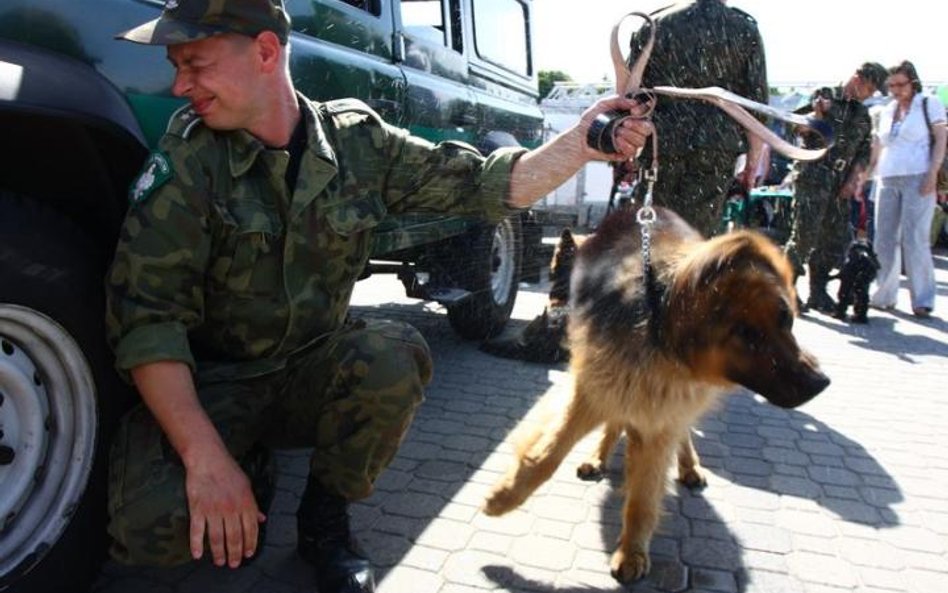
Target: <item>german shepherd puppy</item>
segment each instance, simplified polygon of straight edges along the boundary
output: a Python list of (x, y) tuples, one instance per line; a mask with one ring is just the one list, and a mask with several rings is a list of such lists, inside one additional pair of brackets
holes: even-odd
[(649, 544), (659, 518), (667, 468), (677, 447), (680, 476), (700, 466), (687, 431), (723, 395), (740, 385), (763, 395), (769, 402), (788, 409), (802, 404), (821, 392), (830, 382), (813, 356), (801, 350), (791, 332), (797, 308), (791, 265), (769, 239), (752, 231), (738, 231), (706, 241), (673, 212), (657, 208), (658, 218), (651, 228), (650, 273), (646, 273), (641, 246), (641, 232), (634, 212), (618, 211), (609, 216), (579, 250), (572, 279), (571, 309), (568, 333), (575, 390), (554, 420), (528, 431), (516, 455), (516, 462), (486, 497), (484, 513), (497, 516), (513, 510), (550, 477), (576, 443), (603, 423), (616, 437), (620, 428), (626, 432), (625, 499), (622, 534), (611, 561), (611, 574), (623, 584), (643, 577), (650, 569)]
[(582, 235), (574, 235), (568, 228), (564, 228), (556, 245), (550, 266), (549, 276), (551, 284), (548, 300), (543, 312), (532, 320), (519, 335), (513, 338), (505, 338), (489, 340), (481, 344), (480, 350), (496, 356), (540, 363), (555, 363), (568, 360), (569, 350), (565, 343), (571, 275), (578, 246), (586, 237)]

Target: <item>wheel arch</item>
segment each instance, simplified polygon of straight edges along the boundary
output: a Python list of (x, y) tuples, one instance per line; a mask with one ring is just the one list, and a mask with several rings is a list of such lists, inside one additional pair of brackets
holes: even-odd
[(0, 126), (5, 157), (0, 163), (2, 188), (42, 201), (67, 215), (105, 246), (111, 248), (127, 204), (126, 194), (128, 186), (147, 154), (146, 141), (135, 115), (122, 93), (98, 71), (83, 62), (48, 51), (3, 40), (0, 44)]

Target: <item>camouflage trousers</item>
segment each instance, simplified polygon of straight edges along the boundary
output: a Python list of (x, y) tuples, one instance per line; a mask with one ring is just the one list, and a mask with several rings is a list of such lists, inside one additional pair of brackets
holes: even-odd
[(793, 266), (797, 276), (806, 274), (805, 265), (809, 270), (809, 283), (812, 289), (824, 290), (830, 273), (841, 261), (851, 234), (849, 223), (850, 205), (848, 200), (842, 200), (837, 197), (839, 186), (835, 174), (829, 173), (810, 177), (801, 177), (796, 184), (792, 207), (792, 225), (791, 234), (785, 246), (785, 251)]
[[(203, 383), (198, 379), (198, 397), (234, 458), (242, 461), (259, 443), (272, 448), (313, 447), (309, 472), (327, 490), (354, 501), (370, 495), (375, 479), (394, 457), (433, 373), (429, 348), (419, 332), (403, 322), (373, 321), (351, 324), (308, 351), (290, 358), (283, 369), (255, 379)], [(113, 539), (112, 556), (122, 563), (168, 566), (191, 561), (188, 536), (189, 520), (184, 467), (147, 408), (140, 405), (123, 418), (111, 449), (109, 491), (110, 533)]]
[[(730, 152), (718, 150), (697, 149), (682, 155), (659, 155), (660, 161), (658, 176), (653, 189), (653, 203), (674, 211), (704, 236), (709, 237), (722, 231), (723, 208), (727, 191), (734, 179), (734, 168), (737, 155)], [(644, 198), (647, 184), (641, 183), (636, 186), (635, 199), (639, 205)], [(649, 163), (639, 162), (640, 166), (647, 168)]]

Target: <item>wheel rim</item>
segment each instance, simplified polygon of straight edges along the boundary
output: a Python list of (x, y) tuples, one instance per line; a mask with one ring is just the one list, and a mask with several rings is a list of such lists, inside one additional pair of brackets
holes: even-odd
[(61, 536), (82, 499), (94, 458), (97, 425), (95, 388), (90, 367), (77, 344), (63, 327), (35, 310), (16, 305), (0, 304), (0, 429), (0, 566), (0, 583), (31, 568)]
[(491, 288), (494, 302), (499, 305), (505, 305), (509, 298), (515, 278), (515, 251), (516, 247), (514, 233), (511, 224), (507, 219), (496, 225), (492, 242), (491, 265)]

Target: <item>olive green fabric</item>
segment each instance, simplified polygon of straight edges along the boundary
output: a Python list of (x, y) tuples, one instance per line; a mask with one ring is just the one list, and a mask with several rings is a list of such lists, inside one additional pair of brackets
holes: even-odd
[[(180, 361), (192, 368), (200, 401), (238, 461), (256, 440), (275, 447), (314, 447), (310, 472), (327, 490), (353, 501), (368, 495), (377, 476), (393, 457), (432, 374), (430, 354), (422, 337), (412, 327), (395, 322), (347, 323), (351, 291), (368, 259), (373, 230), (388, 213), (448, 212), (496, 221), (514, 212), (507, 205), (511, 167), (525, 149), (503, 148), (486, 158), (465, 143), (447, 142), (435, 145), (386, 124), (363, 103), (351, 100), (315, 104), (299, 96), (308, 137), (295, 188), (289, 192), (284, 175), (290, 155), (285, 151), (269, 149), (244, 131), (211, 131), (187, 108), (174, 114), (153, 163), (170, 166), (167, 174), (157, 175), (155, 167), (146, 167), (130, 191), (130, 205), (106, 282), (108, 335), (120, 373), (156, 361)], [(183, 467), (148, 410), (141, 405), (124, 418), (112, 449), (109, 499), (114, 558), (126, 563), (166, 565), (189, 561)]]
[(291, 24), (282, 0), (166, 0), (164, 8), (160, 17), (117, 35), (116, 38), (149, 45), (171, 45), (193, 41), (224, 33), (235, 33), (254, 37), (264, 31), (273, 31), (283, 43), (287, 42)]
[[(686, 156), (666, 158), (661, 161), (653, 193), (655, 204), (668, 208), (678, 213), (706, 238), (722, 231), (723, 199), (733, 179), (735, 156), (730, 152), (712, 149), (695, 149)], [(640, 183), (636, 186), (635, 199), (641, 204), (647, 188), (647, 183)]]
[[(839, 193), (855, 167), (867, 167), (870, 158), (872, 125), (867, 108), (858, 100), (844, 98), (842, 88), (832, 90), (832, 104), (823, 119), (833, 127), (835, 142), (825, 157), (817, 161), (796, 163), (795, 170), (792, 231), (785, 249), (798, 275), (803, 274), (805, 264), (809, 263), (811, 289), (825, 290), (828, 273), (842, 261), (844, 249), (850, 238), (848, 196), (840, 200)], [(821, 140), (805, 135), (804, 144), (808, 147), (819, 147)]]
[[(303, 353), (291, 357), (283, 369), (262, 377), (240, 381), (211, 381), (198, 383), (199, 399), (234, 458), (242, 459), (256, 442), (276, 448), (313, 447), (310, 473), (328, 490), (353, 501), (370, 495), (374, 480), (395, 455), (432, 374), (432, 362), (427, 344), (417, 330), (406, 324), (388, 321), (353, 322)], [(112, 557), (123, 563), (168, 566), (191, 561), (188, 533), (189, 525), (183, 465), (149, 411), (141, 404), (123, 419), (111, 449), (109, 490), (110, 532), (113, 538)]]
[[(755, 20), (744, 12), (728, 7), (718, 0), (698, 0), (692, 3), (664, 8), (651, 14), (657, 25), (655, 43), (642, 80), (642, 87), (673, 86), (686, 88), (721, 87), (758, 102), (767, 104), (768, 92), (764, 47)], [(748, 148), (743, 129), (721, 110), (704, 101), (659, 97), (653, 116), (657, 137), (659, 161), (659, 177), (652, 196), (656, 204), (671, 208), (706, 236), (719, 232), (720, 221), (708, 217), (721, 213), (726, 192), (733, 179), (736, 157)], [(651, 27), (645, 26), (633, 35), (630, 42), (629, 65), (633, 64), (640, 54), (650, 34)], [(641, 167), (649, 168), (653, 156), (649, 143), (639, 159)]]
[(245, 131), (216, 132), (207, 128), (187, 109), (176, 114), (160, 146), (173, 167), (173, 176), (144, 199), (133, 203), (126, 217), (107, 282), (107, 330), (121, 372), (159, 359), (185, 362), (199, 375), (209, 374), (232, 379), (256, 376), (281, 368), (286, 357), (318, 337), (338, 330), (345, 319), (353, 287), (368, 259), (372, 232), (386, 214), (410, 211), (450, 212), (497, 220), (513, 212), (507, 205), (509, 173), (522, 148), (499, 149), (486, 159), (468, 145), (451, 141), (435, 145), (384, 123), (364, 104), (352, 100), (321, 105), (313, 104), (300, 97), (309, 137), (295, 189), (291, 196), (284, 180), (288, 152), (268, 149)]
[[(718, 0), (698, 0), (692, 3), (665, 8), (650, 14), (657, 26), (654, 46), (642, 80), (643, 87), (674, 86), (686, 88), (721, 87), (752, 100), (767, 104), (768, 92), (764, 47), (755, 19), (737, 9), (728, 7)], [(666, 97), (660, 97), (652, 118), (658, 133), (659, 154), (662, 159), (689, 153), (698, 147), (731, 152), (736, 155), (746, 150), (744, 130), (725, 113), (708, 102)], [(635, 62), (648, 38), (651, 27), (645, 26), (633, 35), (630, 44), (629, 65)]]

